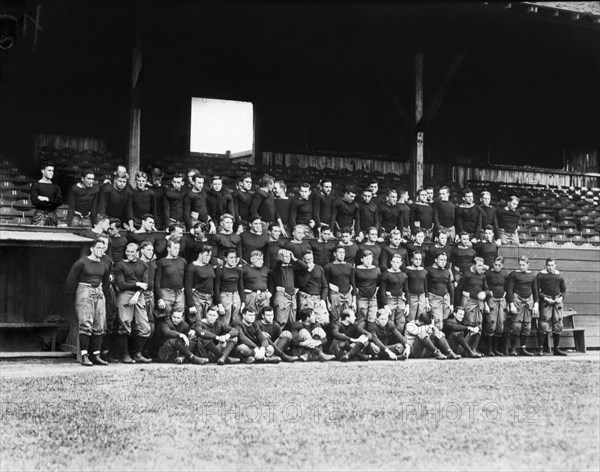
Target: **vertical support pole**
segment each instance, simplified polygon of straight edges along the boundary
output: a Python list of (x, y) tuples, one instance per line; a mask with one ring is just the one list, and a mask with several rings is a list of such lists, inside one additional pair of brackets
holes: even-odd
[(416, 137), (416, 145), (413, 160), (414, 166), (413, 195), (416, 196), (417, 190), (423, 187), (423, 181), (424, 159), (423, 154), (424, 138), (424, 134), (421, 130), (421, 121), (423, 117), (423, 75), (424, 57), (423, 53), (417, 52), (415, 56), (415, 126), (416, 136), (412, 136), (414, 140)]
[(129, 147), (127, 167), (129, 172), (131, 185), (135, 186), (135, 174), (140, 170), (140, 147), (141, 125), (141, 89), (139, 85), (139, 80), (142, 67), (142, 49), (141, 38), (138, 32), (135, 38), (135, 43), (132, 52), (132, 70), (131, 93), (130, 120)]

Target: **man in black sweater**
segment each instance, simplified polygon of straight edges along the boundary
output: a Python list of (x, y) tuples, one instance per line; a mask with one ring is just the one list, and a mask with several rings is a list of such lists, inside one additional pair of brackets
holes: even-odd
[(133, 221), (132, 194), (132, 188), (127, 185), (129, 176), (126, 172), (118, 171), (115, 175), (114, 180), (112, 184), (108, 182), (101, 187), (98, 197), (97, 212), (100, 214), (105, 214), (112, 218), (119, 218), (127, 229), (134, 230)]
[(238, 339), (238, 343), (235, 349), (236, 356), (239, 356), (243, 363), (250, 364), (257, 362), (272, 363), (279, 363), (281, 358), (273, 355), (275, 351), (274, 347), (270, 344), (268, 338), (256, 322), (256, 313), (246, 307), (242, 311), (242, 321), (234, 321), (233, 327), (237, 329), (239, 334)]
[(67, 221), (67, 225), (71, 227), (83, 227), (92, 228), (92, 217), (95, 213), (96, 201), (99, 189), (95, 184), (95, 176), (92, 170), (87, 169), (82, 172), (81, 181), (73, 185), (70, 190), (67, 201), (68, 205)]
[(519, 241), (518, 231), (519, 227), (520, 215), (517, 209), (519, 202), (519, 198), (515, 196), (511, 196), (509, 201), (506, 207), (502, 208), (497, 211), (497, 218), (500, 235), (501, 245), (512, 245), (519, 246)]
[(43, 164), (41, 170), (42, 178), (32, 184), (30, 192), (30, 199), (32, 204), (36, 209), (32, 218), (32, 225), (43, 226), (58, 226), (58, 221), (56, 213), (56, 208), (62, 204), (62, 194), (60, 188), (57, 184), (52, 183), (52, 179), (54, 175), (54, 166), (51, 164)]
[(511, 348), (510, 355), (514, 356), (518, 355), (515, 350), (517, 346), (518, 337), (520, 337), (520, 350), (522, 355), (527, 356), (534, 355), (526, 349), (526, 343), (527, 337), (530, 333), (533, 318), (538, 318), (539, 314), (539, 295), (537, 285), (537, 280), (535, 274), (529, 270), (529, 260), (527, 256), (522, 256), (519, 260), (519, 269), (510, 273), (507, 280), (506, 299), (510, 307), (511, 329)]
[(553, 351), (554, 355), (564, 356), (566, 353), (559, 349), (560, 338), (563, 327), (562, 319), (563, 317), (563, 301), (566, 290), (566, 284), (561, 274), (556, 268), (556, 260), (550, 257), (545, 260), (546, 268), (537, 274), (536, 279), (540, 305), (538, 327), (538, 341), (539, 351), (538, 355), (543, 355), (543, 347), (547, 347), (547, 334), (552, 332), (554, 350)]
[(195, 356), (192, 351), (196, 346), (195, 342), (190, 343), (190, 338), (195, 334), (194, 331), (189, 329), (189, 325), (184, 320), (182, 311), (177, 310), (172, 312), (170, 318), (160, 321), (157, 332), (161, 340), (161, 346), (158, 353), (158, 357), (161, 362), (173, 362), (177, 364), (182, 364), (187, 360), (193, 364), (202, 365), (208, 362), (208, 358)]
[(358, 324), (356, 321), (356, 316), (354, 311), (350, 309), (344, 309), (341, 314), (339, 321), (333, 324), (332, 329), (333, 340), (329, 351), (339, 360), (343, 362), (347, 362), (355, 359), (365, 361), (370, 360), (370, 355), (365, 352), (373, 335), (364, 329), (364, 323)]

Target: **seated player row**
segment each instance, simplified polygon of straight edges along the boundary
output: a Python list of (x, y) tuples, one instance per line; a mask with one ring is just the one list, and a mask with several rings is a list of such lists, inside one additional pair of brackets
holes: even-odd
[[(521, 354), (530, 355), (524, 344), (534, 317), (539, 318), (538, 299), (544, 299), (544, 319), (536, 323), (541, 344), (550, 330), (560, 337), (562, 298), (566, 289), (553, 260), (547, 261), (547, 271), (536, 276), (529, 270), (527, 258), (520, 260), (520, 269), (507, 275), (502, 269), (502, 258), (497, 258), (492, 269), (486, 272), (483, 259), (476, 257), (472, 266), (457, 281), (455, 290), (452, 273), (446, 267), (446, 253), (436, 253), (434, 264), (426, 269), (421, 266), (422, 253), (414, 252), (411, 266), (402, 271), (402, 257), (393, 255), (390, 269), (383, 273), (371, 263), (373, 255), (368, 249), (362, 252), (360, 265), (354, 267), (344, 261), (344, 247), (335, 248), (336, 260), (323, 268), (315, 264), (311, 253), (306, 253), (301, 261), (285, 248), (279, 251), (276, 264), (272, 271), (263, 266), (263, 254), (255, 250), (248, 265), (240, 267), (235, 249), (227, 252), (224, 266), (216, 268), (210, 264), (211, 246), (202, 246), (196, 260), (186, 267), (185, 261), (178, 257), (180, 245), (177, 237), (167, 241), (167, 257), (155, 262), (152, 242), (143, 242), (140, 249), (134, 242), (127, 245), (125, 259), (112, 266), (112, 260), (105, 254), (109, 239), (101, 235), (92, 244), (89, 255), (78, 260), (70, 272), (66, 287), (76, 293), (75, 304), (79, 320), (82, 355), (92, 351), (92, 360), (84, 356), (84, 364), (101, 363), (100, 350), (105, 351), (105, 358), (134, 362), (148, 362), (142, 351), (156, 324), (171, 319), (173, 313), (187, 313), (187, 320), (192, 327), (207, 318), (209, 311), (216, 310), (221, 325), (234, 327), (244, 321), (243, 312), (259, 313), (272, 306), (276, 324), (284, 330), (302, 320), (307, 309), (325, 333), (342, 320), (343, 311), (349, 309), (356, 313), (357, 323), (374, 322), (383, 312), (393, 318), (390, 322), (400, 334), (410, 332), (410, 324), (428, 315), (439, 333), (454, 309), (454, 298), (460, 298), (467, 324), (473, 331), (471, 350), (466, 354), (478, 358), (477, 345), (482, 327), (488, 342), (488, 354), (500, 354), (497, 349), (501, 335), (512, 342), (511, 354), (515, 354), (519, 334)], [(128, 353), (130, 335), (134, 345), (133, 360)], [(102, 339), (107, 328), (110, 335), (102, 348)], [(562, 354), (555, 335), (555, 354)], [(161, 338), (160, 330), (153, 339), (156, 345)], [(507, 300), (510, 305), (509, 321), (506, 312)], [(544, 292), (538, 294), (538, 279)], [(320, 340), (327, 339), (327, 335), (320, 334)], [(114, 273), (114, 286), (110, 283)]]
[[(397, 228), (406, 239), (420, 229), (424, 230), (426, 240), (432, 240), (435, 233), (445, 229), (453, 242), (459, 232), (466, 231), (473, 240), (479, 240), (486, 225), (491, 225), (494, 231), (494, 238), (503, 244), (518, 244), (518, 228), (520, 216), (517, 210), (519, 199), (513, 196), (505, 206), (497, 208), (491, 205), (491, 193), (482, 191), (480, 205), (475, 205), (473, 192), (467, 188), (462, 191), (462, 204), (456, 205), (449, 200), (450, 194), (448, 187), (441, 187), (436, 200), (433, 188), (419, 189), (413, 203), (406, 189), (390, 189), (383, 195), (379, 194), (379, 184), (374, 180), (361, 190), (361, 201), (355, 201), (359, 190), (349, 185), (345, 186), (342, 197), (332, 196), (333, 183), (330, 179), (322, 179), (314, 190), (309, 183), (301, 183), (298, 197), (290, 199), (286, 194), (286, 183), (265, 174), (254, 190), (251, 174), (241, 174), (234, 190), (226, 189), (220, 176), (211, 176), (209, 188), (205, 190), (205, 177), (195, 169), (189, 169), (186, 183), (184, 173), (175, 173), (168, 188), (162, 185), (163, 174), (160, 169), (153, 169), (151, 185), (146, 172), (138, 172), (135, 177), (135, 188), (128, 184), (129, 175), (121, 165), (115, 173), (114, 182), (105, 182), (99, 187), (94, 183), (95, 175), (89, 169), (82, 172), (81, 181), (69, 190), (67, 224), (71, 226), (92, 227), (92, 215), (104, 214), (121, 220), (129, 230), (141, 227), (143, 215), (154, 214), (157, 228), (165, 228), (173, 224), (185, 225), (190, 231), (197, 222), (203, 222), (214, 232), (223, 214), (233, 215), (234, 227), (248, 228), (253, 220), (260, 217), (265, 227), (274, 222), (282, 226), (284, 235), (297, 224), (305, 224), (316, 236), (321, 225), (328, 225), (336, 236), (346, 227), (360, 240), (372, 226), (384, 235)], [(36, 209), (32, 223), (40, 225), (57, 225), (55, 209), (63, 202), (60, 188), (52, 182), (54, 167), (50, 164), (43, 164), (41, 179), (32, 185), (30, 198)]]

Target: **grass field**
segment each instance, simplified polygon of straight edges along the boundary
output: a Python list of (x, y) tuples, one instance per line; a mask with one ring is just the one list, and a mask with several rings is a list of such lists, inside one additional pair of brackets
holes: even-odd
[(0, 470), (300, 470), (557, 470), (599, 470), (600, 366), (598, 353), (561, 359), (551, 357), (446, 361), (375, 362), (213, 367), (151, 365), (83, 368), (73, 363), (0, 362), (2, 412), (0, 419)]

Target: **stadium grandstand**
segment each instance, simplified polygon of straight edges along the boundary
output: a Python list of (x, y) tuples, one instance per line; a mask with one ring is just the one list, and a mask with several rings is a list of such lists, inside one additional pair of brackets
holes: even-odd
[[(193, 2), (43, 1), (24, 0), (0, 4), (0, 356), (69, 356), (78, 352), (78, 321), (66, 284), (70, 269), (90, 240), (81, 235), (89, 228), (72, 227), (68, 202), (73, 186), (90, 170), (98, 187), (114, 179), (117, 166), (125, 166), (132, 188), (138, 171), (150, 177), (160, 168), (165, 186), (176, 176), (198, 170), (208, 187), (213, 176), (220, 176), (225, 189), (234, 190), (241, 176), (251, 176), (255, 193), (265, 173), (286, 183), (288, 199), (300, 197), (302, 184), (308, 182), (315, 193), (324, 179), (332, 181), (332, 196), (341, 198), (350, 184), (357, 192), (377, 182), (380, 197), (392, 189), (407, 189), (413, 205), (421, 188), (449, 188), (451, 202), (460, 206), (464, 189), (472, 190), (477, 206), (481, 192), (491, 192), (491, 206), (502, 210), (515, 195), (519, 200), (518, 245), (500, 245), (507, 270), (517, 269), (519, 258), (528, 255), (533, 272), (541, 271), (547, 258), (554, 257), (567, 285), (564, 309), (572, 314), (562, 346), (575, 350), (600, 348), (600, 69), (600, 8), (597, 2), (528, 2), (333, 4), (197, 4)], [(252, 104), (251, 142), (247, 149), (193, 150), (192, 99), (203, 98)], [(34, 225), (36, 210), (31, 192), (46, 164), (55, 168), (51, 181), (60, 188), (62, 199), (55, 208), (57, 225)], [(538, 346), (533, 334), (526, 346)], [(156, 210), (156, 220), (166, 218)]]

